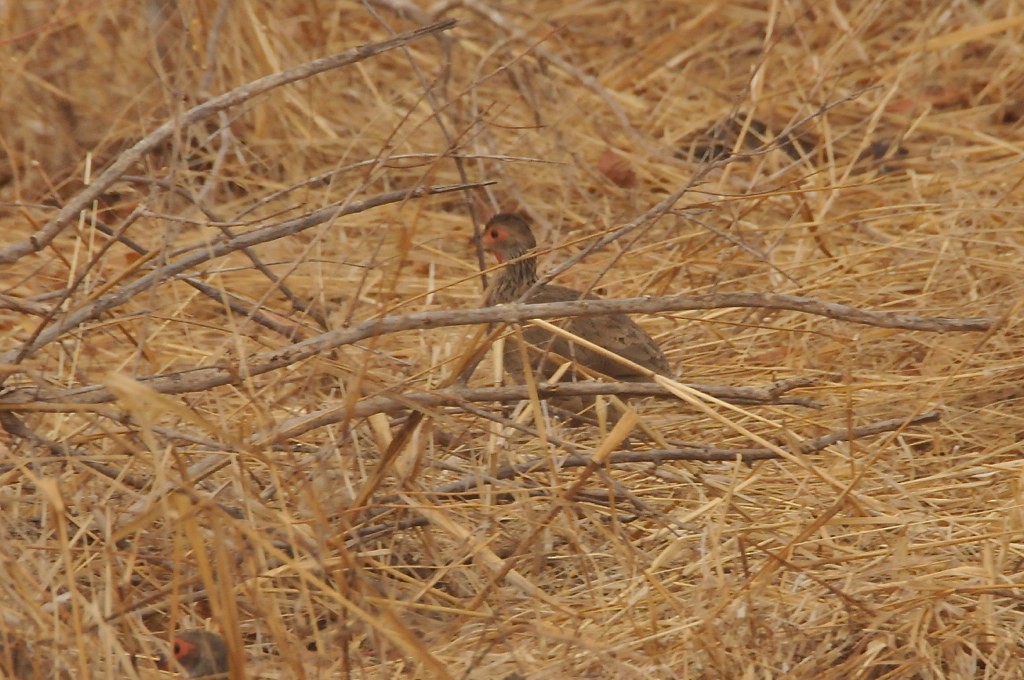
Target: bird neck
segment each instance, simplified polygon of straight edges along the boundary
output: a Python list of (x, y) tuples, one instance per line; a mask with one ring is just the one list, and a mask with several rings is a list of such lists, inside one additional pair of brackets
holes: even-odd
[(527, 250), (519, 253), (511, 253), (504, 261), (508, 263), (497, 276), (494, 289), (490, 299), (490, 304), (498, 304), (512, 302), (516, 300), (530, 287), (537, 281), (537, 265), (535, 256), (527, 256)]

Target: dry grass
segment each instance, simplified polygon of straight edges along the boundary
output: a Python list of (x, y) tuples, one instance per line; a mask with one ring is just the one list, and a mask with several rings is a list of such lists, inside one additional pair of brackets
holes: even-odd
[[(171, 135), (45, 247), (0, 269), (6, 395), (0, 395), (6, 437), (0, 450), (0, 622), (75, 678), (160, 678), (147, 656), (165, 648), (169, 630), (201, 624), (224, 632), (249, 660), (245, 678), (685, 678), (1016, 678), (1024, 674), (1019, 574), (1022, 558), (1021, 353), (1024, 7), (1014, 0), (924, 3), (860, 0), (829, 2), (460, 2), (436, 16), (405, 2), (236, 2), (183, 0), (155, 38), (159, 16), (128, 2), (45, 3), (0, 3), (5, 71), (0, 84), (0, 221), (5, 245), (25, 240), (133, 143), (200, 102), (265, 75), (450, 16), (461, 21), (452, 31), (261, 95)], [(562, 263), (596, 236), (630, 222), (696, 178), (676, 209), (589, 256), (558, 279), (612, 297), (766, 291), (925, 316), (1000, 318), (993, 332), (942, 334), (870, 327), (793, 312), (725, 309), (642, 317), (686, 381), (740, 385), (816, 376), (819, 410), (790, 406), (704, 407), (671, 400), (637, 400), (634, 435), (644, 428), (667, 441), (732, 448), (783, 446), (875, 421), (941, 410), (943, 419), (780, 461), (635, 463), (557, 470), (555, 456), (621, 449), (623, 431), (520, 416), (521, 428), (494, 402), (348, 418), (358, 400), (446, 385), (480, 336), (474, 327), (442, 327), (372, 337), (253, 375), (250, 358), (378, 315), (478, 307), (481, 293), (470, 218), (513, 207), (529, 214), (550, 251), (541, 268)], [(496, 179), (486, 190), (414, 198), (323, 221), (252, 248), (272, 280), (242, 251), (204, 260), (184, 273), (213, 288), (204, 296), (179, 276), (155, 282), (64, 328), (58, 325), (179, 258), (204, 253), (227, 237), (271, 226), (327, 206), (410, 187)], [(712, 168), (695, 156), (715, 123), (741, 156)], [(752, 138), (763, 129), (771, 139), (797, 122), (803, 159)], [(231, 384), (194, 386), (195, 369), (229, 368)], [(496, 477), (499, 467), (538, 457), (552, 462), (525, 475)], [(474, 496), (436, 492), (466, 477), (480, 480)], [(145, 248), (145, 257), (101, 233), (99, 222)], [(174, 374), (182, 388), (154, 387), (137, 379)], [(324, 417), (275, 440), (274, 433), (322, 411)], [(489, 354), (470, 384), (493, 383)], [(656, 445), (636, 435), (628, 443), (638, 453)], [(106, 385), (110, 400), (74, 388)], [(276, 329), (246, 318), (255, 309)]]

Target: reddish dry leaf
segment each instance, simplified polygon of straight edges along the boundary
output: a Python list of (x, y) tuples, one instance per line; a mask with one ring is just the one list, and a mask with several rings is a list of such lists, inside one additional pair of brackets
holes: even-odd
[(611, 181), (618, 186), (623, 187), (630, 187), (635, 186), (637, 179), (636, 174), (628, 160), (610, 149), (606, 149), (602, 154), (597, 163), (597, 169)]

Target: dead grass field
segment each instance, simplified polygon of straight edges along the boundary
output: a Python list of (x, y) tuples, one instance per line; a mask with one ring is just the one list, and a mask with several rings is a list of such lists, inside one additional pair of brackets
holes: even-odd
[[(255, 1), (45, 2), (0, 2), (0, 284), (0, 426), (0, 627), (26, 640), (41, 678), (165, 678), (152, 662), (176, 628), (205, 626), (226, 634), (247, 678), (1022, 678), (1023, 389), (1024, 5), (1016, 0), (904, 3), (893, 0), (590, 2)], [(450, 325), (483, 299), (472, 226), (500, 209), (527, 213), (546, 247), (540, 269), (554, 270), (609, 233), (620, 237), (585, 254), (556, 280), (612, 298), (689, 294), (710, 303), (635, 317), (663, 344), (682, 384), (758, 388), (789, 380), (794, 403), (729, 404), (669, 382), (670, 396), (638, 398), (619, 426), (599, 408), (596, 425), (570, 427), (538, 402), (472, 397), (457, 378), (486, 340), (486, 324)], [(941, 332), (872, 325), (790, 309), (714, 305), (723, 295), (744, 293), (799, 296), (873, 312), (982, 321), (987, 330)], [(354, 62), (203, 110), (194, 108), (257, 79), (452, 17), (459, 23)], [(468, 386), (495, 386), (494, 352), (486, 353)], [(432, 192), (423, 188), (489, 182), (472, 190)], [(833, 444), (801, 448), (832, 433)]]

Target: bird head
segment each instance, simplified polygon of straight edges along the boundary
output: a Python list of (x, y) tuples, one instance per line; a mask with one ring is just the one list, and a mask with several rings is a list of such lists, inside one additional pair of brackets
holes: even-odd
[(516, 214), (508, 213), (499, 213), (488, 221), (480, 238), (481, 245), (486, 251), (494, 253), (497, 260), (501, 263), (520, 257), (536, 247), (536, 241), (526, 220)]
[[(181, 632), (173, 639), (173, 656), (176, 662), (194, 678), (228, 678), (229, 653), (226, 643), (217, 633), (198, 629)], [(167, 658), (162, 655), (157, 662), (158, 668), (167, 669), (169, 665)]]

